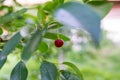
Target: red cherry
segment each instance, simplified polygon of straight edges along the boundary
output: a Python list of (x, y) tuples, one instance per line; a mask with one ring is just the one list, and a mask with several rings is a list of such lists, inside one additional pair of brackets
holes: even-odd
[(57, 41), (56, 39), (54, 43), (56, 47), (62, 47), (64, 43), (64, 41), (60, 39), (57, 39)]

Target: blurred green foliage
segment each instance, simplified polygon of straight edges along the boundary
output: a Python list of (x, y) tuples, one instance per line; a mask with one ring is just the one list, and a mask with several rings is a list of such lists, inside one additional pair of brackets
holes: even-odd
[[(30, 7), (17, 10), (18, 6), (22, 6), (14, 0), (16, 4), (16, 6), (7, 7), (1, 4), (2, 2), (4, 0), (0, 0), (0, 5), (1, 3), (0, 10), (4, 11), (4, 15), (0, 15), (0, 26), (4, 29), (11, 33), (10, 35), (11, 35), (17, 31), (19, 32), (22, 27), (28, 26), (32, 26), (35, 28), (40, 26), (40, 30), (36, 31), (34, 35), (30, 38), (25, 37), (27, 38), (22, 39), (23, 35), (22, 37), (18, 32), (16, 39), (16, 36), (11, 38), (8, 42), (9, 43), (2, 42), (0, 43), (0, 47), (2, 51), (1, 54), (5, 53), (5, 60), (7, 56), (7, 60), (4, 66), (0, 71), (0, 80), (10, 80), (10, 76), (11, 72), (15, 69), (12, 76), (16, 75), (16, 71), (19, 77), (19, 72), (22, 70), (14, 68), (17, 63), (23, 59), (24, 60), (25, 60), (29, 58), (31, 59), (27, 62), (24, 61), (27, 67), (23, 67), (22, 71), (24, 72), (24, 68), (27, 68), (29, 72), (28, 71), (28, 76), (27, 80), (41, 80), (41, 76), (40, 73), (46, 77), (47, 76), (52, 75), (44, 72), (44, 67), (42, 64), (43, 68), (40, 72), (40, 68), (42, 61), (45, 57), (48, 61), (52, 62), (58, 67), (60, 66), (58, 57), (62, 54), (64, 59), (65, 56), (65, 61), (69, 61), (74, 63), (79, 66), (79, 67), (83, 74), (84, 80), (119, 80), (119, 75), (118, 73), (120, 72), (119, 67), (119, 62), (120, 60), (118, 56), (119, 54), (119, 48), (114, 46), (111, 42), (104, 38), (102, 42), (101, 41), (101, 45), (102, 46), (97, 49), (94, 48), (96, 47), (91, 46), (91, 42), (78, 44), (81, 49), (76, 51), (72, 47), (74, 42), (68, 40), (71, 40), (66, 36), (64, 35), (69, 35), (70, 39), (72, 37), (64, 27), (64, 31), (61, 29), (61, 31), (55, 31), (48, 32), (45, 35), (46, 29), (49, 30), (59, 28), (63, 28), (61, 26), (66, 27), (61, 24), (55, 21), (53, 17), (53, 12), (58, 6), (62, 5), (63, 6), (59, 7), (57, 11), (61, 10), (61, 8), (66, 10), (73, 16), (69, 16), (67, 17), (63, 16), (62, 18), (58, 18), (58, 21), (62, 19), (64, 21), (63, 22), (67, 23), (67, 19), (71, 17), (76, 18), (74, 19), (78, 22), (84, 22), (82, 23), (86, 26), (82, 27), (85, 28), (92, 36), (98, 43), (99, 41), (99, 33), (101, 33), (100, 26), (100, 18), (96, 12), (91, 8), (85, 4), (85, 5), (80, 3), (74, 2), (67, 3), (63, 4), (64, 0), (53, 0), (53, 2), (48, 2), (43, 5), (38, 5), (33, 8)], [(106, 4), (107, 2), (104, 5), (107, 6), (106, 8), (100, 6), (104, 6), (102, 5), (98, 6), (101, 12), (104, 16), (108, 13), (112, 6), (112, 4)], [(59, 49), (54, 46), (54, 41), (59, 37), (65, 41), (65, 45), (61, 48)], [(41, 49), (37, 50), (36, 50), (39, 45), (40, 47), (40, 43), (42, 39), (47, 43), (41, 44), (44, 45)], [(72, 79), (80, 79), (74, 74), (72, 74), (72, 70), (68, 68), (67, 69), (71, 72), (72, 76)], [(0, 55), (1, 64), (3, 64), (4, 60), (4, 55)], [(74, 21), (71, 21), (68, 23), (70, 28), (71, 25), (73, 29), (75, 25), (75, 24), (71, 23)], [(53, 72), (52, 74), (53, 76), (56, 80), (56, 73)], [(23, 53), (24, 53), (21, 60), (21, 52), (23, 48)], [(85, 33), (85, 37), (86, 36), (88, 41), (89, 37), (91, 39), (88, 34), (87, 37)], [(28, 41), (27, 47), (25, 46), (27, 41)], [(91, 4), (96, 7), (97, 6), (92, 3)], [(63, 34), (59, 34), (59, 32), (63, 32)], [(15, 80), (16, 76), (12, 78)], [(49, 69), (46, 70), (51, 70), (53, 67)], [(36, 16), (34, 12), (38, 14)], [(22, 66), (22, 63), (18, 65)], [(29, 11), (33, 10), (32, 13)], [(56, 15), (58, 15), (59, 16), (60, 15), (56, 13)], [(92, 20), (93, 18), (92, 23), (91, 22), (91, 18)], [(80, 31), (82, 35), (83, 33), (82, 32)], [(57, 71), (57, 68), (54, 70)], [(86, 18), (83, 16), (87, 16)], [(81, 27), (79, 26), (77, 25), (77, 27)], [(83, 35), (79, 37), (83, 37)], [(70, 5), (72, 4), (73, 6)], [(89, 13), (90, 15), (87, 14)], [(95, 16), (96, 13), (96, 18)], [(52, 33), (55, 32), (57, 33)], [(18, 42), (20, 41), (21, 43)], [(67, 74), (69, 73), (68, 71)]]
[[(69, 45), (65, 45), (62, 49), (58, 49), (50, 42), (54, 42), (52, 41), (53, 40), (49, 41), (47, 39), (44, 41), (48, 41), (48, 45), (49, 49), (46, 53), (43, 54), (39, 52), (39, 50), (34, 53), (37, 55), (32, 56), (32, 57), (27, 63), (27, 67), (29, 72), (28, 76), (29, 75), (27, 80), (40, 80), (40, 74), (39, 70), (41, 61), (41, 59), (37, 57), (41, 55), (45, 57), (49, 60), (53, 62), (58, 66), (58, 56), (61, 51), (63, 51), (62, 52), (66, 58), (66, 61), (73, 62), (77, 65), (83, 74), (84, 80), (119, 80), (120, 78), (120, 66), (119, 64), (120, 60), (119, 55), (120, 47), (119, 47), (115, 45), (109, 40), (105, 38), (105, 33), (103, 37), (103, 38), (100, 45), (101, 45), (101, 47), (97, 49), (96, 49), (88, 43), (81, 46), (82, 49), (77, 51), (72, 49), (72, 45), (73, 46), (71, 42), (64, 43)], [(4, 66), (1, 70), (0, 73), (0, 80), (9, 80), (10, 74), (13, 68), (20, 59), (20, 49), (16, 49), (13, 53), (8, 56), (7, 64), (6, 62)], [(72, 69), (68, 68), (70, 71), (74, 71)]]

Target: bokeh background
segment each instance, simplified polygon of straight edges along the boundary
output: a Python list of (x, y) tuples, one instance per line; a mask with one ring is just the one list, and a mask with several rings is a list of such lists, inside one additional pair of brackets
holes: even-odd
[[(65, 44), (62, 48), (58, 49), (55, 47), (52, 40), (45, 40), (48, 42), (49, 46), (49, 50), (45, 53), (41, 53), (41, 55), (42, 55), (48, 59), (48, 60), (53, 62), (56, 63), (60, 63), (64, 61), (67, 61), (75, 63), (79, 68), (83, 74), (83, 75), (85, 79), (83, 80), (120, 80), (120, 56), (119, 58), (120, 52), (120, 1), (115, 1), (111, 0), (114, 4), (112, 9), (111, 10), (107, 15), (107, 16), (102, 19), (101, 22), (102, 36), (100, 44), (100, 48), (96, 48), (92, 45), (90, 43), (87, 39), (88, 39), (85, 34), (79, 31), (75, 30), (68, 30), (60, 29), (60, 31), (64, 34), (68, 35), (71, 39), (71, 41), (69, 42), (65, 42)], [(8, 58), (7, 62), (4, 66), (0, 71), (0, 80), (9, 80), (10, 75), (11, 71), (16, 64), (19, 60), (20, 59), (19, 54), (21, 50), (20, 49), (16, 49), (13, 53), (8, 56)], [(39, 63), (40, 63), (35, 54), (28, 62), (27, 65), (29, 72), (29, 76), (27, 80), (40, 80), (39, 65), (40, 67)], [(34, 4), (42, 4), (49, 0), (16, 0), (23, 5), (29, 5), (27, 6)], [(12, 2), (12, 0), (6, 0), (4, 3), (4, 4), (9, 6), (13, 5)], [(60, 69), (65, 68), (66, 68), (65, 66), (61, 65), (60, 64)], [(0, 11), (1, 16), (2, 15), (2, 11)]]

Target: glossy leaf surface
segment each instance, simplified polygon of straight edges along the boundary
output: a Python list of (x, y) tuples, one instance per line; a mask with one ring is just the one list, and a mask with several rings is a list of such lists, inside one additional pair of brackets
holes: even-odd
[(22, 37), (19, 32), (17, 33), (12, 37), (10, 38), (12, 39), (8, 40), (6, 44), (5, 44), (1, 53), (2, 54), (7, 56), (8, 55), (14, 50), (19, 43), (22, 38)]
[(81, 79), (82, 80), (83, 80), (83, 76), (79, 69), (77, 69), (79, 68), (72, 63), (70, 62), (64, 62), (62, 63), (70, 67), (75, 71), (76, 75), (80, 77)]
[(62, 34), (53, 33), (49, 32), (46, 32), (45, 36), (43, 37), (54, 40), (58, 39), (58, 37), (63, 40), (65, 41), (69, 41), (70, 39), (66, 36)]
[(40, 30), (39, 27), (29, 40), (25, 47), (24, 48), (22, 52), (21, 56), (23, 60), (28, 60), (31, 56), (33, 52), (37, 49), (39, 45), (42, 40), (43, 36), (44, 35), (46, 30)]
[(9, 22), (23, 14), (28, 10), (25, 8), (22, 9), (17, 11), (13, 13), (8, 14), (4, 16), (0, 17), (0, 24), (4, 24)]
[(64, 70), (61, 71), (62, 77), (61, 75), (62, 80), (84, 80), (82, 79), (75, 74), (71, 72)]
[(55, 65), (52, 63), (45, 61), (43, 61), (40, 68), (41, 76), (42, 80), (57, 80), (58, 76), (58, 71)]
[(21, 60), (14, 68), (12, 71), (10, 78), (10, 80), (26, 80), (27, 79), (28, 71), (25, 65)]

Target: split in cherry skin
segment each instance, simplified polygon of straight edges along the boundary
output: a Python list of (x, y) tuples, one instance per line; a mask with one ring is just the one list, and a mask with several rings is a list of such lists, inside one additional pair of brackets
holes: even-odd
[(57, 41), (56, 39), (54, 43), (55, 45), (55, 46), (59, 48), (63, 46), (64, 42), (62, 39), (57, 39)]

